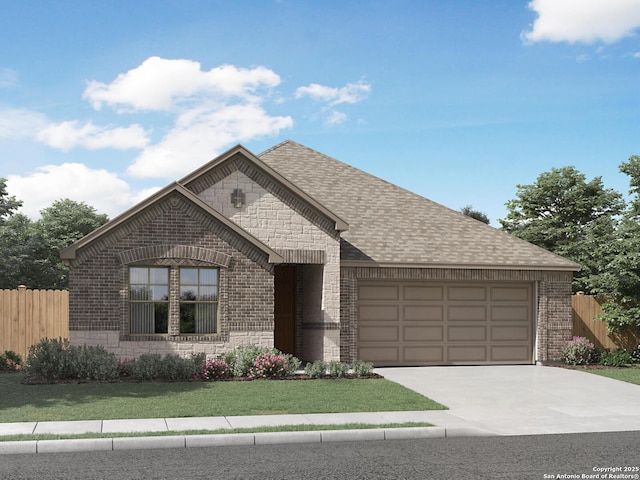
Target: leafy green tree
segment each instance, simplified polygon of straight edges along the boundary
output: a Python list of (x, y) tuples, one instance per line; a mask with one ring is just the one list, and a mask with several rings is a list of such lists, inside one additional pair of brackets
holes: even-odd
[(607, 262), (603, 264), (601, 269), (589, 279), (589, 287), (592, 293), (608, 300), (603, 306), (603, 312), (599, 318), (605, 321), (610, 332), (622, 332), (630, 328), (640, 329), (640, 156), (633, 156), (620, 165), (620, 171), (630, 177), (630, 193), (632, 198), (619, 224), (615, 241), (605, 245)]
[(490, 220), (487, 215), (483, 212), (474, 209), (472, 205), (467, 205), (460, 210), (461, 213), (472, 218), (473, 218), (486, 224), (490, 224)]
[(65, 199), (56, 201), (49, 207), (42, 210), (40, 219), (33, 221), (24, 215), (13, 212), (22, 203), (11, 197), (8, 201), (1, 188), (4, 183), (0, 181), (0, 210), (4, 204), (7, 218), (0, 220), (0, 288), (12, 289), (22, 284), (35, 289), (62, 289), (68, 287), (68, 269), (60, 259), (59, 254), (61, 250), (109, 220), (106, 215), (97, 213), (95, 209), (85, 203)]
[(90, 206), (83, 202), (78, 202), (68, 199), (56, 200), (50, 207), (42, 209), (40, 219), (36, 222), (34, 235), (40, 248), (36, 252), (36, 256), (40, 273), (39, 277), (38, 288), (50, 288), (59, 289), (68, 287), (68, 269), (60, 259), (60, 251), (70, 245), (106, 222), (109, 218), (104, 214), (98, 214), (94, 207)]
[(517, 185), (517, 198), (506, 203), (508, 211), (506, 219), (499, 220), (503, 229), (516, 236), (578, 263), (582, 266), (581, 271), (574, 275), (574, 291), (588, 289), (590, 277), (598, 273), (611, 257), (617, 234), (619, 218), (625, 207), (625, 203), (620, 193), (605, 188), (599, 176), (588, 182), (585, 176), (572, 166), (552, 169), (539, 175), (535, 183), (528, 185)]
[(6, 187), (6, 178), (0, 178), (0, 223), (6, 220), (13, 215), (18, 208), (22, 205), (22, 202), (16, 199), (15, 196), (9, 196)]

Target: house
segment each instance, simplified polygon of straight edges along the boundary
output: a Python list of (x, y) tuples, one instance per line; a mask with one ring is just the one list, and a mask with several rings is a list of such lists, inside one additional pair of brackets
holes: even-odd
[(571, 337), (571, 279), (579, 265), (290, 140), (257, 155), (238, 145), (177, 182), (171, 184), (62, 251), (61, 256), (70, 267), (70, 341), (74, 344), (101, 344), (121, 357), (135, 357), (144, 353), (206, 353), (212, 357), (246, 343), (274, 347), (305, 360), (365, 360), (381, 365), (526, 364), (558, 359), (564, 341)]

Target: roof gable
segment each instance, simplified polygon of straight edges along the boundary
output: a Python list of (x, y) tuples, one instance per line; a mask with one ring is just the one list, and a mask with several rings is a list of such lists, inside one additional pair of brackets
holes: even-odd
[(349, 222), (349, 231), (343, 233), (341, 253), (343, 265), (392, 265), (457, 268), (538, 269), (577, 271), (579, 265), (543, 249), (346, 164), (292, 141), (288, 140), (258, 155), (261, 160)]
[(278, 264), (284, 261), (283, 257), (265, 244), (225, 217), (203, 201), (196, 195), (178, 183), (174, 182), (108, 222), (60, 252), (60, 256), (66, 263), (75, 259), (78, 251), (88, 246), (136, 218), (155, 205), (172, 195), (177, 194), (201, 210), (207, 215), (216, 220), (236, 235), (242, 238), (267, 255), (269, 263)]
[(325, 218), (331, 221), (334, 229), (340, 232), (348, 230), (348, 224), (341, 218), (313, 197), (266, 164), (242, 146), (238, 145), (229, 150), (178, 181), (181, 185), (197, 194), (233, 171), (242, 168), (243, 163), (247, 162), (252, 167), (257, 169), (281, 187), (292, 194)]

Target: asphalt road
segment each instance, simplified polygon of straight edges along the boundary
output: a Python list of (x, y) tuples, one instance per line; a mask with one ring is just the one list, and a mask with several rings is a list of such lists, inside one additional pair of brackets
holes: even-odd
[[(65, 454), (0, 455), (0, 480), (51, 480), (210, 479), (258, 479), (262, 480), (289, 479), (475, 479), (628, 478), (640, 478), (640, 432), (619, 433), (502, 437), (479, 437), (370, 442), (151, 450)], [(614, 471), (603, 469), (623, 469)]]

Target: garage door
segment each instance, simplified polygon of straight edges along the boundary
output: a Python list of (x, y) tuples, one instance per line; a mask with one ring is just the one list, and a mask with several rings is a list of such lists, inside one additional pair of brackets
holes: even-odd
[(534, 330), (533, 285), (528, 283), (465, 283), (385, 282), (371, 281), (360, 283), (358, 289), (358, 358), (371, 362), (377, 366), (406, 365), (468, 365), (491, 364), (532, 364)]

